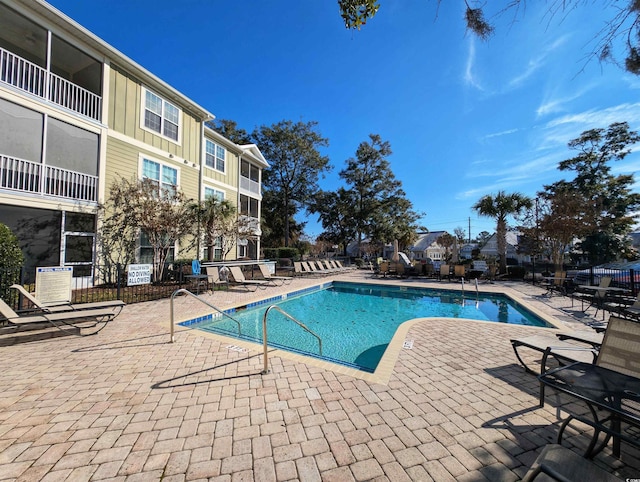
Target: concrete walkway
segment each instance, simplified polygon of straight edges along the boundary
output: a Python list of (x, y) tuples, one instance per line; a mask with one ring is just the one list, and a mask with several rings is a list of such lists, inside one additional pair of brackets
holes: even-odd
[[(241, 344), (181, 327), (176, 328), (175, 343), (169, 343), (170, 302), (161, 301), (127, 305), (120, 316), (95, 337), (69, 336), (41, 339), (35, 336), (13, 343), (14, 335), (0, 335), (0, 480), (35, 481), (253, 481), (515, 481), (522, 477), (543, 446), (555, 440), (560, 416), (550, 395), (544, 408), (538, 408), (538, 381), (518, 365), (508, 340), (540, 331), (536, 328), (454, 319), (429, 319), (413, 324), (404, 336), (414, 345), (396, 352), (387, 383), (376, 382), (327, 369), (273, 350), (269, 356), (270, 372), (263, 376), (261, 347)], [(587, 318), (564, 297), (546, 298), (542, 289), (520, 283), (481, 285), (483, 289), (507, 290), (567, 327), (580, 327)], [(292, 285), (249, 293), (241, 289), (200, 295), (222, 309), (326, 280), (296, 279)], [(622, 459), (614, 459), (608, 447), (594, 461), (622, 478), (640, 478), (639, 453), (624, 444)], [(175, 299), (176, 318), (186, 320), (207, 312), (207, 307), (186, 296)], [(578, 452), (586, 447), (588, 438), (578, 426), (570, 428), (562, 443)], [(459, 284), (389, 279), (392, 283), (458, 288)], [(347, 280), (372, 279), (366, 270), (338, 276)]]

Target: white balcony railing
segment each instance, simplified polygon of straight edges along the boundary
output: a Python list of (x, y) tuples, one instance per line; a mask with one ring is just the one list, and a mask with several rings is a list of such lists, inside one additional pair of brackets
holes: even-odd
[(261, 194), (261, 187), (260, 183), (252, 180), (248, 178), (241, 176), (240, 179), (240, 188), (251, 193), (259, 195)]
[(97, 202), (97, 195), (98, 177), (50, 166), (45, 166), (41, 164), (0, 154), (0, 188), (46, 195), (82, 201)]
[(100, 120), (101, 116), (101, 97), (50, 72), (45, 69), (22, 58), (0, 47), (0, 81), (4, 82), (39, 97), (93, 119)]

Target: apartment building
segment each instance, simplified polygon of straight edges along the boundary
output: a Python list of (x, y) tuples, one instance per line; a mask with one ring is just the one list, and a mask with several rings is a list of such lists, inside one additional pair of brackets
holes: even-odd
[[(262, 169), (269, 167), (256, 145), (238, 146), (204, 125), (215, 117), (208, 111), (45, 2), (38, 0), (24, 1), (0, 0), (0, 222), (8, 225), (20, 239), (29, 272), (37, 266), (73, 266), (75, 277), (90, 276), (96, 260), (96, 233), (99, 228), (98, 207), (107, 200), (110, 185), (121, 177), (132, 179), (150, 178), (181, 190), (190, 198), (202, 200), (211, 195), (228, 199), (237, 204), (239, 215), (249, 217), (253, 224), (252, 235), (239, 240), (235, 256), (257, 258), (259, 254), (261, 187)], [(138, 261), (145, 261), (145, 240), (141, 232)], [(175, 256), (201, 257), (202, 253), (187, 253), (176, 245)]]

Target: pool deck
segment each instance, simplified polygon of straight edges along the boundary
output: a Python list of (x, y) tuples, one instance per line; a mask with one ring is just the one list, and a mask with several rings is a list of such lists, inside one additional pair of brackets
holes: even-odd
[[(86, 337), (67, 336), (47, 337), (50, 333), (0, 334), (0, 480), (33, 481), (279, 481), (519, 481), (545, 444), (554, 442), (563, 412), (551, 405), (555, 398), (548, 393), (546, 407), (538, 408), (539, 383), (517, 363), (509, 339), (541, 332), (539, 328), (454, 319), (426, 319), (408, 324), (395, 340), (382, 372), (363, 377), (275, 350), (269, 352), (269, 373), (263, 375), (262, 347), (227, 340), (176, 325), (174, 343), (169, 343), (170, 301), (164, 300), (130, 305), (98, 335)], [(241, 288), (202, 294), (201, 298), (223, 309), (335, 279), (457, 289), (461, 283), (373, 278), (368, 271), (355, 271), (329, 278), (297, 278), (289, 285), (249, 293)], [(566, 298), (544, 296), (544, 289), (515, 281), (479, 285), (480, 290), (510, 293), (565, 329), (577, 329), (593, 318), (593, 308), (585, 315)], [(640, 478), (640, 452), (624, 444), (620, 460), (613, 457), (609, 446), (595, 458), (595, 463), (622, 478)], [(209, 313), (208, 306), (183, 295), (173, 302), (177, 322)], [(562, 443), (578, 452), (586, 447), (589, 438), (573, 423)], [(465, 284), (465, 289), (474, 294), (475, 285)]]

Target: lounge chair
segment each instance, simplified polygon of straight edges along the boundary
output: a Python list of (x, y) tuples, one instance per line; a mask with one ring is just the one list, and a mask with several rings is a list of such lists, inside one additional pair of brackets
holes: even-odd
[(245, 287), (248, 291), (251, 287), (255, 288), (251, 291), (255, 291), (259, 288), (266, 289), (269, 283), (268, 281), (262, 280), (247, 280), (244, 276), (240, 267), (238, 266), (229, 267), (230, 272), (234, 280), (234, 283)]
[[(510, 340), (517, 359), (528, 373), (537, 374), (537, 372), (530, 368), (521, 357), (518, 351), (522, 347), (536, 351), (543, 354), (548, 350), (560, 364), (577, 361), (582, 361), (591, 363), (595, 361), (599, 347), (603, 339), (602, 335), (595, 332), (572, 332), (574, 333), (541, 334)], [(540, 374), (545, 370), (544, 365), (541, 365)], [(573, 340), (572, 343), (565, 340)]]
[(29, 324), (44, 324), (48, 323), (60, 329), (63, 324), (69, 327), (80, 329), (99, 328), (89, 333), (80, 331), (80, 335), (89, 335), (97, 333), (106, 326), (107, 322), (112, 320), (117, 314), (113, 308), (100, 308), (52, 313), (47, 313), (19, 315), (9, 306), (4, 301), (0, 299), (0, 313), (5, 319), (8, 324), (18, 327)]
[(543, 278), (543, 285), (547, 290), (547, 295), (552, 296), (554, 292), (561, 294), (565, 294), (565, 284), (567, 280), (565, 271), (556, 271), (553, 277)]
[(334, 262), (337, 266), (338, 267), (344, 270), (352, 270), (357, 268), (353, 266), (344, 266), (341, 260), (334, 260)]
[(442, 264), (440, 265), (439, 276), (439, 280), (442, 280), (442, 278), (447, 277), (447, 279), (450, 279), (450, 268), (448, 264)]
[(328, 260), (319, 260), (315, 262), (318, 266), (329, 274), (333, 274), (337, 273), (341, 271), (340, 269), (331, 265)]
[(294, 276), (303, 276), (308, 274), (303, 268), (301, 262), (293, 262), (294, 272), (293, 270)]
[[(638, 406), (640, 399), (640, 322), (614, 316), (610, 317), (595, 363), (572, 364), (551, 369), (538, 376), (540, 383), (540, 393), (539, 406), (543, 408), (545, 401), (545, 387), (549, 386), (569, 399), (566, 409), (569, 415), (560, 426), (557, 438), (558, 444), (562, 439), (563, 433), (573, 419), (592, 426), (591, 440), (584, 457), (592, 457), (604, 448), (612, 438), (613, 442), (612, 454), (619, 458), (621, 451), (621, 442), (626, 441), (638, 447), (637, 433), (640, 428), (640, 412)], [(590, 410), (574, 412), (571, 407), (574, 401), (582, 401)], [(543, 367), (551, 350), (547, 349), (543, 357)], [(600, 434), (605, 435), (604, 441), (600, 441)]]
[(320, 275), (324, 275), (328, 274), (326, 271), (318, 269), (315, 265), (315, 264), (309, 261), (310, 262), (301, 262), (302, 266), (307, 273), (312, 273), (317, 276)]
[[(581, 302), (581, 310), (584, 311), (590, 307), (595, 305), (598, 311), (599, 308), (605, 300), (606, 296), (606, 291), (602, 291), (606, 288), (608, 288), (612, 280), (612, 278), (608, 276), (603, 276), (600, 280), (598, 285), (592, 288), (584, 286), (578, 288), (571, 296), (572, 302), (572, 308), (573, 306), (573, 300), (578, 298)], [(586, 309), (584, 306), (585, 302), (588, 304)]]
[(95, 302), (81, 303), (68, 303), (49, 305), (39, 300), (21, 285), (17, 284), (14, 284), (9, 287), (16, 290), (35, 307), (36, 310), (45, 313), (58, 313), (62, 312), (86, 310), (101, 309), (111, 308), (114, 312), (114, 316), (120, 313), (125, 304), (122, 300), (112, 300)]
[(561, 482), (576, 482), (589, 481), (612, 482), (621, 482), (620, 479), (596, 465), (591, 461), (579, 455), (567, 448), (557, 444), (548, 444), (542, 451), (523, 478), (523, 482), (545, 481), (554, 480)]
[(216, 286), (223, 286), (228, 289), (229, 284), (228, 279), (222, 279), (218, 266), (205, 266), (205, 272), (208, 277), (208, 283), (214, 290)]
[(262, 264), (258, 264), (258, 267), (264, 280), (269, 282), (275, 285), (281, 285), (286, 283), (290, 283), (292, 279), (291, 277), (283, 276), (272, 275), (269, 271), (266, 265)]

